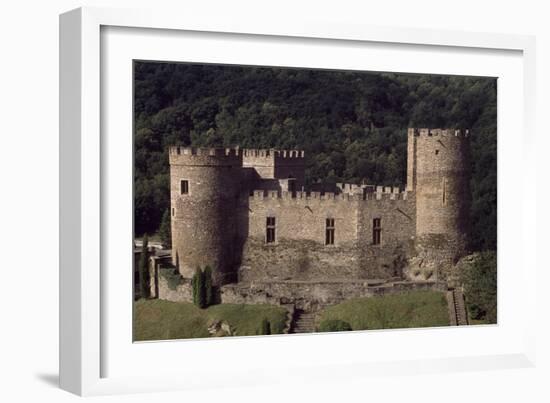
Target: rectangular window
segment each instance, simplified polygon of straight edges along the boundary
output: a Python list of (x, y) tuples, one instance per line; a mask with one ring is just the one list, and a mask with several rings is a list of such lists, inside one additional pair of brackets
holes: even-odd
[(188, 180), (181, 180), (180, 183), (180, 194), (188, 194), (189, 190), (189, 184)]
[(381, 218), (374, 218), (373, 221), (373, 244), (378, 246), (381, 242)]
[(266, 222), (266, 243), (274, 243), (276, 239), (276, 218), (274, 217), (267, 217)]
[(328, 245), (334, 245), (335, 235), (335, 226), (334, 219), (332, 218), (327, 218), (326, 221), (326, 229), (325, 244)]

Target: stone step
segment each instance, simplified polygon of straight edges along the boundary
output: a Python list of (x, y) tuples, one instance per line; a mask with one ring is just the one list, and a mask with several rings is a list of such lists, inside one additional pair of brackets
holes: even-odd
[(465, 306), (464, 297), (461, 291), (456, 289), (447, 291), (447, 297), (450, 319), (450, 324), (453, 326), (468, 325), (468, 320)]
[(297, 311), (295, 315), (294, 320), (293, 333), (310, 333), (315, 331), (315, 313), (305, 312), (301, 311)]

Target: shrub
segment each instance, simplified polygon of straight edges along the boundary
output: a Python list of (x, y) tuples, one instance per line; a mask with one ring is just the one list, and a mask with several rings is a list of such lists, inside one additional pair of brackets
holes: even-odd
[(403, 270), (407, 265), (407, 261), (406, 257), (401, 253), (403, 252), (399, 252), (395, 251), (398, 253), (394, 259), (392, 263), (392, 275), (398, 277), (396, 276), (401, 276), (403, 272)]
[(265, 318), (262, 320), (260, 334), (263, 335), (270, 335), (271, 333), (271, 325), (269, 321)]
[(326, 332), (347, 331), (351, 331), (352, 329), (350, 324), (344, 321), (340, 320), (330, 319), (332, 320), (325, 320), (320, 323), (319, 330), (321, 332)]

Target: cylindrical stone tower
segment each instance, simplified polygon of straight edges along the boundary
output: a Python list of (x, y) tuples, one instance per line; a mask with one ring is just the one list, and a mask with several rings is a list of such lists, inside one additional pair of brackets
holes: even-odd
[(469, 137), (468, 131), (449, 129), (408, 129), (408, 190), (416, 192), (416, 249), (425, 261), (436, 267), (452, 265), (466, 253), (468, 240), (470, 199), (471, 197), (469, 183), (470, 178)]
[(234, 264), (234, 244), (238, 234), (238, 226), (237, 213), (241, 191), (242, 151), (237, 149), (197, 149), (178, 147), (170, 147), (169, 152), (171, 204), (172, 258), (174, 264), (185, 278), (191, 278), (197, 267), (204, 268), (207, 264), (212, 268), (214, 284), (219, 285), (233, 281), (236, 276)]

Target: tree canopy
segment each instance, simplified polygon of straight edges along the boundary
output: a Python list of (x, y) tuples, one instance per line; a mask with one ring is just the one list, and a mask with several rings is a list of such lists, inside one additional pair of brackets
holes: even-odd
[(404, 186), (406, 182), (406, 127), (469, 128), (472, 133), (472, 246), (474, 250), (496, 249), (496, 78), (380, 73), (310, 69), (147, 62), (134, 62), (135, 166), (135, 235), (156, 232), (169, 205), (169, 182), (168, 149), (169, 145), (257, 148), (304, 149), (308, 158), (306, 182), (366, 182), (373, 185)]

